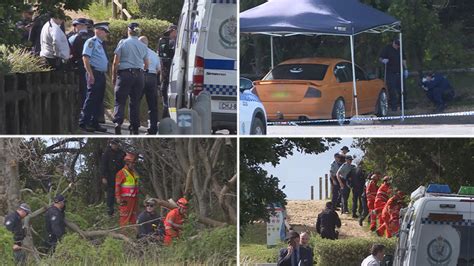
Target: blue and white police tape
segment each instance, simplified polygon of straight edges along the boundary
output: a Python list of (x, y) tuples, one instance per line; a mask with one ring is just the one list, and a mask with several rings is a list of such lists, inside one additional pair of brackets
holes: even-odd
[(401, 116), (397, 116), (375, 117), (357, 117), (341, 119), (333, 119), (311, 120), (304, 120), (282, 121), (277, 121), (267, 122), (267, 125), (289, 125), (296, 126), (306, 124), (329, 123), (334, 123), (336, 122), (342, 124), (343, 122), (356, 121), (377, 121), (398, 120), (418, 118), (423, 118), (446, 117), (469, 116), (474, 116), (474, 111), (465, 111), (463, 112), (444, 113), (428, 114), (409, 115)]

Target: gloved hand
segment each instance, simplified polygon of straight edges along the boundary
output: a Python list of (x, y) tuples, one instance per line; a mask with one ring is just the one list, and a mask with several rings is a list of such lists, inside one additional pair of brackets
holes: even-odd
[(383, 60), (382, 58), (382, 63), (385, 64), (387, 64), (389, 61), (389, 59), (384, 58)]
[(404, 75), (405, 80), (407, 78), (409, 74), (408, 70), (405, 69), (403, 73)]

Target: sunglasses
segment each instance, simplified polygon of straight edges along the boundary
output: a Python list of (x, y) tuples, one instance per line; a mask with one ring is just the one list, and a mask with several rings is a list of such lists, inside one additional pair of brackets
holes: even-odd
[(149, 204), (144, 206), (148, 207), (155, 207), (155, 205), (151, 205), (150, 206)]

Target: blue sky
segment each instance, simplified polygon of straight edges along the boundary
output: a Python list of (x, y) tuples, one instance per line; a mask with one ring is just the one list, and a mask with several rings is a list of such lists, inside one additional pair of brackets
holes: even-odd
[[(327, 151), (317, 155), (309, 155), (296, 152), (293, 154), (295, 155), (280, 159), (280, 164), (274, 167), (270, 164), (266, 164), (262, 167), (270, 174), (272, 174), (280, 179), (280, 187), (286, 184), (286, 188), (283, 190), (287, 196), (288, 200), (310, 200), (310, 186), (314, 185), (314, 191), (315, 199), (318, 199), (319, 195), (319, 177), (324, 177), (324, 174), (329, 174), (330, 166), (333, 160), (334, 153), (338, 152), (342, 146), (348, 146), (350, 150), (349, 154), (356, 156), (355, 164), (362, 156), (363, 152), (359, 149), (351, 147), (354, 139), (350, 138), (342, 138), (341, 142)], [(324, 188), (324, 180), (323, 182), (323, 190)]]

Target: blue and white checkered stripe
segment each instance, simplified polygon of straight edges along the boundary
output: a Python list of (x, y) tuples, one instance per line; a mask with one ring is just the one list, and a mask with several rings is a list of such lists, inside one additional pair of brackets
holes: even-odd
[(474, 221), (472, 220), (465, 220), (453, 222), (454, 221), (434, 221), (428, 218), (422, 218), (421, 221), (422, 224), (428, 224), (439, 225), (443, 225), (462, 226), (474, 226)]
[(227, 4), (236, 4), (237, 2), (237, 0), (212, 0), (212, 3)]
[(233, 85), (222, 85), (208, 84), (204, 84), (204, 90), (208, 91), (211, 95), (215, 95), (232, 96), (236, 96), (237, 94), (237, 86)]
[(240, 99), (241, 101), (256, 102), (260, 102), (259, 98), (255, 95), (250, 93), (241, 93), (240, 95)]

